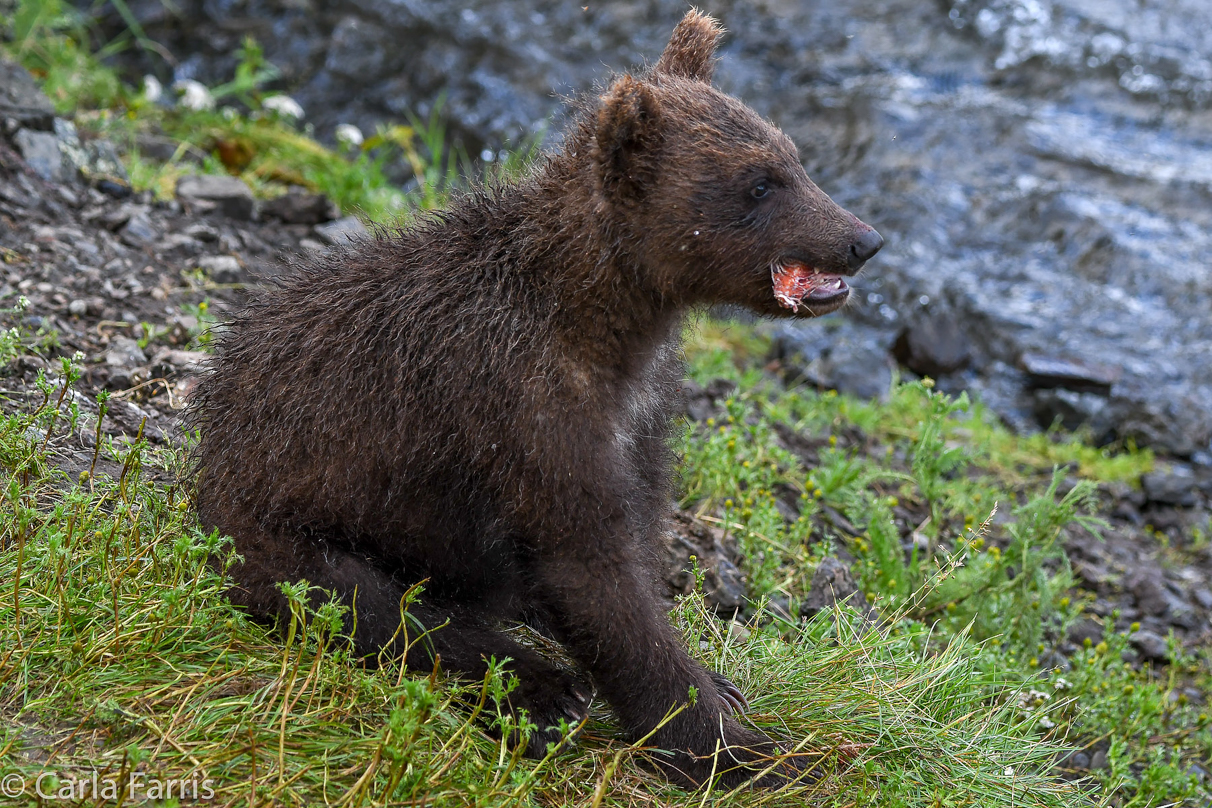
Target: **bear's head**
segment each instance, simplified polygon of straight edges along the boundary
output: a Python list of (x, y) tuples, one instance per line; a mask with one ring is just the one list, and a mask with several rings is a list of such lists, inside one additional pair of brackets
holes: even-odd
[(620, 228), (630, 233), (647, 281), (663, 294), (682, 303), (737, 303), (762, 314), (816, 316), (842, 307), (851, 293), (844, 277), (854, 275), (884, 242), (877, 232), (831, 200), (807, 177), (791, 139), (747, 106), (710, 86), (721, 28), (713, 19), (692, 10), (681, 21), (655, 67), (642, 77), (623, 75), (601, 96), (594, 125), (594, 151), (599, 201)]

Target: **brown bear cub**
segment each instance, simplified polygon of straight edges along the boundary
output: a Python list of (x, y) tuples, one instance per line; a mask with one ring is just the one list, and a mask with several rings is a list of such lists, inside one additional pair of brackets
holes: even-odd
[[(846, 282), (883, 244), (879, 234), (833, 202), (807, 178), (791, 140), (740, 102), (709, 86), (721, 27), (693, 10), (681, 21), (654, 69), (618, 78), (583, 110), (561, 148), (522, 181), (472, 192), (399, 232), (327, 255), (252, 303), (222, 336), (213, 366), (192, 404), (192, 422), (202, 433), (194, 458), (200, 520), (232, 537), (241, 556), (230, 598), (263, 619), (287, 613), (278, 582), (306, 579), (357, 609), (347, 626), (360, 655), (398, 649), (402, 597), (411, 584), (426, 580), (421, 600), (408, 613), (436, 631), (408, 651), (406, 665), (427, 673), (435, 665), (470, 681), (485, 675), (487, 659), (505, 660), (519, 682), (508, 701), (538, 726), (528, 751), (541, 755), (562, 718), (574, 723), (586, 715), (595, 689), (609, 703), (629, 738), (642, 738), (678, 705), (689, 705), (652, 737), (658, 763), (679, 783), (736, 785), (759, 774), (779, 751), (770, 739), (737, 720), (747, 703), (735, 686), (690, 658), (658, 595), (657, 546), (670, 495), (669, 406), (680, 378), (679, 339), (686, 309), (716, 303), (741, 304), (765, 316), (813, 316), (838, 309), (850, 294)], [(500, 630), (509, 621), (526, 623), (560, 642), (580, 669), (568, 674)], [(762, 786), (783, 784), (802, 768), (784, 760), (759, 779)]]

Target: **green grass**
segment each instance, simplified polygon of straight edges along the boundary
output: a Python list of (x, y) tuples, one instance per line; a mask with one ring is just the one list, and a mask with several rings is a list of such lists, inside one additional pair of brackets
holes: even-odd
[[(179, 105), (169, 107), (147, 99), (142, 88), (129, 86), (105, 60), (126, 48), (147, 44), (141, 33), (130, 32), (92, 51), (88, 45), (97, 34), (87, 26), (87, 18), (61, 0), (18, 0), (16, 11), (6, 22), (12, 36), (6, 51), (33, 72), (61, 115), (72, 117), (85, 135), (110, 138), (123, 151), (134, 190), (151, 192), (159, 199), (171, 199), (179, 176), (195, 173), (233, 174), (246, 181), (259, 197), (274, 197), (297, 185), (329, 196), (347, 213), (355, 213), (372, 222), (389, 223), (418, 211), (442, 207), (461, 178), (473, 170), (471, 159), (450, 147), (439, 108), (427, 119), (382, 126), (359, 145), (333, 150), (316, 141), (310, 127), (271, 110), (264, 102), (274, 94), (264, 88), (278, 76), (254, 40), (246, 38), (234, 77), (219, 87), (209, 88), (216, 104), (212, 109), (192, 110)], [(537, 137), (481, 172), (483, 179), (516, 174), (537, 154)], [(140, 134), (168, 138), (179, 146), (172, 160), (154, 161), (139, 151)], [(394, 175), (413, 176), (413, 188), (406, 192), (389, 178)], [(200, 166), (189, 155), (204, 155)], [(126, 4), (114, 3), (121, 12)]]
[[(1129, 635), (1110, 631), (1058, 667), (1057, 647), (1089, 603), (1073, 587), (1062, 539), (1076, 531), (1099, 531), (1103, 483), (1137, 483), (1154, 458), (1131, 447), (1096, 448), (1062, 435), (1014, 436), (979, 405), (938, 395), (926, 382), (896, 385), (884, 404), (809, 390), (784, 390), (759, 369), (769, 347), (758, 330), (705, 321), (687, 334), (690, 374), (702, 383), (722, 377), (738, 383), (716, 419), (678, 431), (680, 504), (725, 530), (741, 551), (754, 603), (743, 629), (709, 616), (696, 596), (681, 602), (674, 615), (692, 650), (752, 696), (754, 722), (821, 758), (829, 775), (815, 786), (778, 794), (686, 795), (647, 771), (640, 750), (620, 740), (607, 711), (595, 712), (579, 742), (537, 762), (524, 760), (482, 731), (507, 683), (495, 674), (476, 687), (405, 674), (391, 664), (369, 671), (349, 658), (331, 605), (314, 614), (301, 606), (285, 637), (249, 621), (222, 596), (233, 551), (227, 539), (200, 532), (186, 497), (171, 481), (181, 462), (176, 452), (103, 436), (96, 456), (80, 447), (80, 435), (101, 435), (93, 415), (63, 385), (77, 372), (70, 360), (29, 399), (10, 400), (0, 424), (0, 779), (15, 775), (55, 792), (98, 773), (99, 782), (183, 781), (209, 805), (817, 805), (946, 806), (1207, 805), (1212, 795), (1187, 769), (1212, 758), (1209, 709), (1186, 703), (1182, 686), (1212, 692), (1212, 657), (1173, 650), (1169, 666), (1137, 669), (1120, 661)], [(235, 112), (170, 110), (148, 103), (103, 63), (118, 48), (146, 45), (137, 30), (95, 52), (79, 17), (55, 0), (21, 0), (7, 48), (36, 72), (59, 109), (88, 131), (130, 146), (138, 133), (158, 131), (205, 152), (207, 171), (236, 171), (265, 196), (299, 182), (375, 219), (442, 204), (467, 164), (449, 156), (440, 118), (382, 129), (353, 153), (336, 153), (261, 105), (270, 68), (247, 42), (238, 74), (215, 94)], [(875, 629), (847, 608), (802, 622), (775, 618), (760, 605), (770, 598), (797, 615), (822, 557), (848, 555), (863, 598), (883, 617)], [(170, 195), (176, 176), (196, 168), (179, 160), (153, 164), (130, 150), (126, 161), (136, 187)], [(57, 354), (53, 336), (17, 327), (0, 332), (0, 365), (8, 369), (25, 353)], [(1108, 766), (1080, 783), (1067, 782), (1052, 761), (1071, 749), (1106, 747)], [(419, 183), (408, 195), (387, 180), (392, 161), (405, 161)], [(72, 794), (72, 804), (130, 805), (132, 795)]]
[[(802, 598), (816, 562), (831, 544), (853, 552), (861, 587), (886, 620), (880, 631), (845, 609), (800, 623), (771, 619), (758, 610), (742, 632), (709, 615), (696, 596), (674, 612), (691, 648), (753, 695), (753, 722), (822, 757), (830, 776), (811, 788), (773, 795), (742, 792), (717, 799), (721, 805), (1082, 805), (1088, 798), (1121, 805), (1158, 805), (1208, 798), (1184, 768), (1212, 753), (1208, 715), (1168, 697), (1178, 679), (1207, 682), (1210, 662), (1176, 655), (1167, 671), (1135, 670), (1118, 662), (1128, 637), (1116, 633), (1077, 654), (1067, 672), (1045, 670), (1038, 659), (1082, 608), (1067, 593), (1069, 580), (1056, 536), (1080, 526), (1093, 504), (1091, 480), (1057, 496), (1054, 483), (1024, 476), (1017, 488), (1006, 487), (974, 451), (937, 487), (939, 527), (931, 555), (902, 553), (890, 513), (907, 502), (928, 513), (920, 495), (932, 472), (912, 463), (915, 448), (971, 423), (953, 405), (921, 384), (898, 386), (886, 408), (891, 454), (859, 437), (856, 423), (838, 414), (859, 404), (830, 394), (782, 392), (753, 378), (726, 402), (722, 423), (686, 428), (681, 435), (683, 503), (727, 528), (742, 548), (755, 597)], [(485, 734), (472, 715), (496, 715), (493, 698), (507, 684), (493, 676), (476, 688), (403, 673), (391, 664), (371, 671), (350, 660), (332, 606), (310, 614), (302, 606), (285, 639), (250, 622), (223, 598), (225, 567), (234, 560), (227, 539), (199, 531), (185, 495), (167, 480), (179, 466), (178, 454), (137, 441), (102, 441), (95, 475), (60, 470), (68, 448), (95, 425), (53, 379), (42, 384), (42, 406), (23, 405), (0, 421), (0, 459), (5, 475), (0, 520), (0, 714), (0, 773), (32, 781), (48, 770), (65, 789), (96, 772), (124, 783), (132, 769), (152, 780), (208, 784), (214, 804), (477, 805), (637, 805), (699, 802), (649, 774), (603, 712), (596, 712), (581, 741), (538, 763), (521, 759)], [(1049, 767), (1060, 751), (1094, 741), (1110, 741), (1109, 768), (1083, 786), (1067, 784)], [(814, 464), (780, 446), (779, 425), (829, 424), (801, 434), (822, 438)], [(729, 362), (708, 339), (691, 345), (692, 370), (704, 381)], [(778, 514), (769, 493), (788, 486), (801, 492), (796, 521)], [(832, 512), (857, 535), (822, 521)], [(1012, 518), (988, 520), (994, 502)]]
[[(207, 782), (217, 803), (352, 804), (583, 804), (600, 792), (604, 805), (658, 803), (685, 798), (629, 760), (635, 752), (617, 740), (607, 716), (596, 716), (583, 742), (540, 763), (524, 761), (485, 735), (461, 705), (491, 712), (499, 678), (468, 689), (387, 668), (369, 672), (348, 658), (330, 609), (300, 616), (286, 640), (251, 623), (225, 602), (223, 573), (205, 564), (207, 557), (232, 559), (226, 539), (199, 531), (181, 491), (148, 481), (145, 468), (176, 468), (174, 452), (152, 452), (143, 442), (106, 444), (100, 452), (120, 473), (72, 479), (54, 466), (54, 448), (68, 442), (69, 412), (55, 419), (50, 405), (0, 421), (0, 455), (7, 477), (0, 519), (5, 545), (0, 554), (0, 648), (0, 708), (8, 719), (0, 737), (0, 775), (18, 774), (30, 782), (49, 770), (64, 784), (101, 770), (117, 776), (134, 769), (162, 779)], [(993, 670), (979, 670), (978, 646), (961, 632), (935, 651), (921, 628), (883, 636), (843, 615), (836, 621), (824, 615), (804, 626), (756, 627), (742, 640), (690, 598), (676, 615), (692, 647), (754, 694), (754, 721), (825, 757), (831, 775), (812, 791), (812, 798), (846, 804), (857, 793), (904, 805), (928, 805), (939, 795), (956, 804), (1064, 805), (1071, 790), (1038, 774), (1053, 751), (1017, 713), (1019, 683)], [(803, 790), (774, 797), (771, 805), (803, 804)], [(757, 804), (742, 792), (722, 804)]]

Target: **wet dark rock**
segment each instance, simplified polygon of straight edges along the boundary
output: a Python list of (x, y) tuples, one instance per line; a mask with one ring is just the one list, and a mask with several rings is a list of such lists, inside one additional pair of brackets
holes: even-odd
[(261, 215), (266, 218), (276, 219), (285, 223), (314, 225), (330, 221), (339, 217), (339, 209), (324, 195), (292, 191), (263, 203), (261, 207)]
[(1071, 768), (1082, 770), (1089, 770), (1091, 763), (1091, 759), (1086, 753), (1079, 751), (1072, 754), (1067, 761)]
[(1196, 475), (1190, 466), (1179, 463), (1169, 463), (1143, 475), (1141, 482), (1145, 494), (1150, 502), (1183, 507), (1190, 507), (1195, 504), (1198, 482)]
[(1038, 389), (1032, 394), (1034, 416), (1040, 427), (1047, 429), (1058, 421), (1066, 429), (1075, 430), (1083, 426), (1091, 426), (1093, 431), (1100, 437), (1107, 431), (1106, 416), (1108, 404), (1105, 396), (1087, 392), (1078, 392), (1061, 388)]
[(1124, 580), (1124, 586), (1134, 597), (1138, 606), (1143, 613), (1150, 615), (1162, 615), (1168, 610), (1170, 598), (1163, 581), (1161, 570), (1154, 568), (1147, 568), (1131, 572)]
[(1070, 629), (1068, 638), (1075, 646), (1083, 647), (1087, 639), (1093, 644), (1100, 642), (1104, 633), (1104, 628), (1102, 624), (1090, 618), (1083, 618), (1075, 623)]
[(840, 603), (849, 605), (862, 611), (867, 610), (867, 603), (860, 592), (848, 565), (836, 558), (826, 557), (821, 561), (813, 575), (808, 596), (804, 602), (802, 611), (805, 616), (811, 616), (822, 610), (829, 609)]
[(1024, 353), (1020, 359), (1021, 368), (1026, 372), (1030, 384), (1039, 389), (1062, 388), (1076, 392), (1096, 393), (1106, 395), (1110, 394), (1113, 385), (1123, 373), (1118, 369), (1112, 366), (1032, 353)]
[(1142, 629), (1131, 634), (1128, 641), (1140, 654), (1144, 659), (1157, 662), (1165, 662), (1168, 658), (1168, 647), (1166, 639), (1153, 631)]
[(893, 354), (900, 363), (918, 375), (936, 378), (963, 369), (970, 361), (969, 339), (952, 317), (935, 317), (923, 319), (902, 331), (893, 346)]
[(791, 379), (805, 381), (821, 389), (833, 389), (862, 398), (885, 399), (890, 389), (894, 364), (889, 351), (898, 334), (887, 329), (875, 328), (844, 318), (825, 318), (820, 321), (780, 324), (774, 328), (776, 357), (781, 361)]
[(210, 175), (188, 175), (180, 178), (177, 183), (176, 194), (183, 203), (200, 212), (215, 211), (231, 218), (239, 220), (248, 220), (252, 218), (254, 207), (254, 199), (251, 189), (242, 181), (234, 177)]
[(37, 85), (30, 73), (22, 66), (5, 58), (0, 58), (0, 120), (3, 124), (7, 133), (11, 134), (22, 127), (28, 130), (51, 130), (54, 113), (53, 105)]
[(724, 544), (721, 531), (707, 525), (685, 512), (675, 512), (672, 529), (664, 533), (664, 555), (666, 575), (671, 595), (686, 595), (694, 591), (696, 584), (694, 571), (696, 566), (703, 578), (703, 595), (707, 605), (720, 614), (735, 614), (746, 602), (746, 580), (736, 564), (732, 553)]
[(351, 215), (329, 222), (315, 226), (314, 233), (321, 241), (330, 246), (340, 246), (352, 241), (367, 239), (371, 237), (370, 232), (357, 217)]
[(680, 409), (689, 419), (697, 421), (705, 421), (709, 418), (720, 416), (724, 413), (720, 402), (735, 391), (736, 383), (730, 380), (721, 378), (712, 380), (704, 387), (689, 379), (683, 379), (679, 384)]

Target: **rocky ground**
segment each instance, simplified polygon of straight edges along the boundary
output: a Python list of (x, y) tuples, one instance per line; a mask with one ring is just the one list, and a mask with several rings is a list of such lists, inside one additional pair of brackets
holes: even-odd
[[(228, 318), (252, 290), (282, 274), (294, 257), (319, 254), (343, 239), (365, 237), (365, 228), (352, 217), (342, 218), (327, 200), (300, 191), (266, 204), (254, 199), (250, 189), (231, 177), (184, 177), (174, 200), (161, 203), (131, 191), (119, 175), (100, 178), (71, 162), (37, 165), (30, 142), (47, 137), (64, 142), (65, 127), (39, 107), (36, 99), (7, 107), (5, 136), (0, 139), (0, 306), (10, 310), (4, 324), (18, 329), (27, 346), (34, 346), (3, 371), (4, 408), (26, 407), (42, 398), (34, 383), (40, 371), (58, 375), (59, 357), (79, 355), (83, 371), (75, 398), (82, 410), (96, 413), (95, 395), (106, 389), (112, 394), (102, 431), (115, 437), (142, 434), (155, 443), (179, 440), (175, 425), (205, 359), (210, 325)], [(1081, 588), (1094, 596), (1093, 605), (1046, 663), (1064, 667), (1066, 657), (1088, 640), (1098, 643), (1107, 624), (1121, 631), (1138, 622), (1126, 662), (1162, 664), (1167, 658), (1166, 637), (1171, 631), (1188, 650), (1212, 647), (1212, 522), (1212, 473), (1204, 466), (1163, 458), (1139, 486), (1105, 486), (1101, 492), (1103, 515), (1111, 525), (1101, 540), (1078, 528), (1070, 531), (1065, 545)], [(676, 512), (665, 551), (671, 593), (688, 592), (693, 586), (691, 555), (704, 570), (707, 601), (723, 615), (745, 608), (745, 582), (737, 552), (718, 527), (689, 513)], [(819, 608), (856, 591), (845, 553), (819, 568), (808, 609)], [(703, 387), (686, 381), (681, 402), (688, 418), (700, 422), (721, 413), (720, 402), (734, 389), (722, 381)], [(75, 473), (88, 468), (94, 439), (87, 429), (64, 444), (65, 465)], [(786, 431), (781, 436), (786, 447), (814, 466), (823, 438)], [(815, 535), (858, 535), (842, 516), (826, 512)], [(858, 431), (836, 435), (841, 447), (874, 454), (883, 452)], [(906, 543), (924, 515), (902, 509), (896, 514)], [(774, 357), (770, 368), (795, 374), (794, 366)], [(785, 504), (789, 521), (798, 515), (793, 495)], [(1184, 695), (1200, 704), (1208, 695), (1192, 689)], [(92, 143), (85, 152), (106, 154), (105, 143)], [(1079, 768), (1098, 764), (1096, 760), (1075, 761)], [(785, 612), (788, 604), (774, 603), (772, 609)]]

